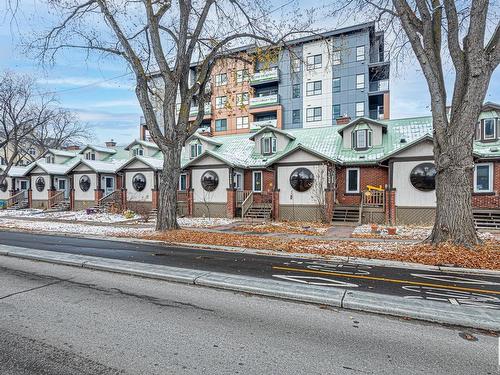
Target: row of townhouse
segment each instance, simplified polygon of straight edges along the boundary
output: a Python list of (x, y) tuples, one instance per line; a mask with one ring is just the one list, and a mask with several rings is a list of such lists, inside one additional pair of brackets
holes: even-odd
[[(201, 126), (216, 136), (251, 132), (264, 126), (273, 126), (284, 130), (330, 126), (343, 116), (382, 119), (390, 119), (390, 102), (389, 79), (390, 68), (388, 55), (384, 48), (384, 32), (376, 31), (374, 21), (320, 34), (312, 35), (287, 42), (287, 48), (271, 51), (267, 54), (251, 46), (235, 49), (230, 53), (238, 58), (227, 57), (218, 61), (212, 72), (210, 82), (207, 88), (210, 92), (210, 101), (204, 106), (204, 119)], [(195, 97), (190, 113), (192, 120), (198, 115), (198, 104)], [(191, 83), (196, 79), (197, 63), (191, 66)], [(145, 135), (148, 126), (143, 123)], [(156, 88), (161, 92), (161, 82)], [(159, 109), (162, 102), (157, 102)]]
[[(180, 215), (222, 217), (268, 217), (278, 220), (317, 220), (326, 216), (329, 220), (408, 224), (428, 224), (433, 221), (436, 202), (431, 117), (384, 120), (377, 120), (361, 117), (342, 125), (284, 130), (271, 126), (265, 126), (254, 132), (220, 136), (196, 133), (187, 140), (182, 155), (181, 175), (177, 194)], [(143, 139), (137, 139), (125, 147), (117, 147), (113, 141), (104, 146), (89, 145), (78, 151), (49, 150), (37, 161), (26, 167), (14, 167), (0, 189), (0, 197), (11, 206), (21, 205), (36, 208), (80, 209), (111, 204), (119, 205), (121, 209), (150, 210), (157, 208), (159, 179), (163, 162), (161, 153), (156, 145)], [(486, 102), (476, 127), (473, 203), (476, 214), (490, 217), (499, 226), (500, 200), (500, 105)]]

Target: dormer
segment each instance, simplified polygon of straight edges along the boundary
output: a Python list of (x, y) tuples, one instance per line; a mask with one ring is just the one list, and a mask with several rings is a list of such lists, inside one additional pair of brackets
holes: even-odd
[(351, 149), (357, 151), (365, 151), (375, 147), (379, 147), (382, 145), (383, 133), (386, 132), (387, 125), (383, 123), (369, 119), (361, 117), (340, 128), (338, 131), (341, 135), (343, 139), (343, 149)]
[(131, 157), (138, 156), (151, 157), (155, 155), (159, 151), (159, 147), (155, 143), (136, 139), (132, 143), (125, 147), (125, 150), (129, 151)]
[(475, 126), (475, 141), (484, 142), (497, 142), (500, 138), (500, 105), (493, 103), (487, 102), (483, 107), (479, 119)]
[(254, 141), (255, 145), (255, 151), (260, 154), (265, 156), (268, 155), (273, 155), (284, 150), (289, 143), (295, 139), (292, 135), (286, 132), (271, 126), (265, 126), (249, 138), (249, 139)]
[(106, 158), (115, 154), (116, 150), (113, 148), (109, 147), (105, 147), (93, 145), (87, 145), (79, 152), (83, 157), (83, 159), (91, 161), (96, 160), (102, 160)]
[(69, 160), (77, 155), (77, 153), (72, 151), (59, 150), (55, 149), (50, 149), (41, 155), (46, 164), (62, 164)]
[(190, 159), (194, 159), (198, 157), (206, 151), (211, 151), (215, 149), (222, 144), (222, 143), (210, 137), (208, 137), (198, 133), (195, 133), (186, 140), (185, 145), (187, 151)]

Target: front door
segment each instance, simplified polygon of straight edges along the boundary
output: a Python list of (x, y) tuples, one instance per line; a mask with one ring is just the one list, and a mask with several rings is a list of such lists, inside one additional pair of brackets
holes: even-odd
[(57, 190), (60, 191), (64, 192), (64, 197), (65, 199), (69, 199), (69, 188), (67, 179), (63, 178), (58, 178), (57, 183)]
[(20, 183), (20, 190), (21, 192), (22, 190), (24, 199), (27, 199), (28, 197), (28, 180), (21, 180)]
[(115, 191), (115, 182), (114, 177), (105, 176), (104, 179), (104, 195), (106, 195), (110, 194)]

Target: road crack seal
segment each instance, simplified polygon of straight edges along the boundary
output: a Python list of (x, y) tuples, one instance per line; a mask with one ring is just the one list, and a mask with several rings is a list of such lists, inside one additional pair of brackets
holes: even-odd
[(6, 299), (16, 295), (27, 293), (32, 291), (40, 289), (53, 285), (58, 284), (64, 281), (68, 281), (66, 280), (59, 280), (39, 286), (31, 288), (21, 291), (9, 294), (2, 297), (0, 297), (0, 300)]

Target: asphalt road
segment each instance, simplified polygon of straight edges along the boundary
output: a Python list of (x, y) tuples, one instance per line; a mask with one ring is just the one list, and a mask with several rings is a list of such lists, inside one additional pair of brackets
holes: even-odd
[(412, 321), (258, 297), (212, 289), (5, 257), (0, 259), (0, 373), (5, 375), (156, 374), (465, 374), (497, 374), (498, 337), (478, 332), (460, 330)]
[(298, 258), (288, 258), (170, 246), (80, 238), (72, 237), (34, 234), (23, 232), (0, 231), (0, 244), (10, 245), (35, 249), (85, 255), (155, 264), (264, 278), (278, 279), (284, 281), (361, 290), (399, 296), (414, 299), (428, 299), (456, 305), (479, 306), (500, 311), (500, 277), (470, 275), (389, 267), (374, 266)]

